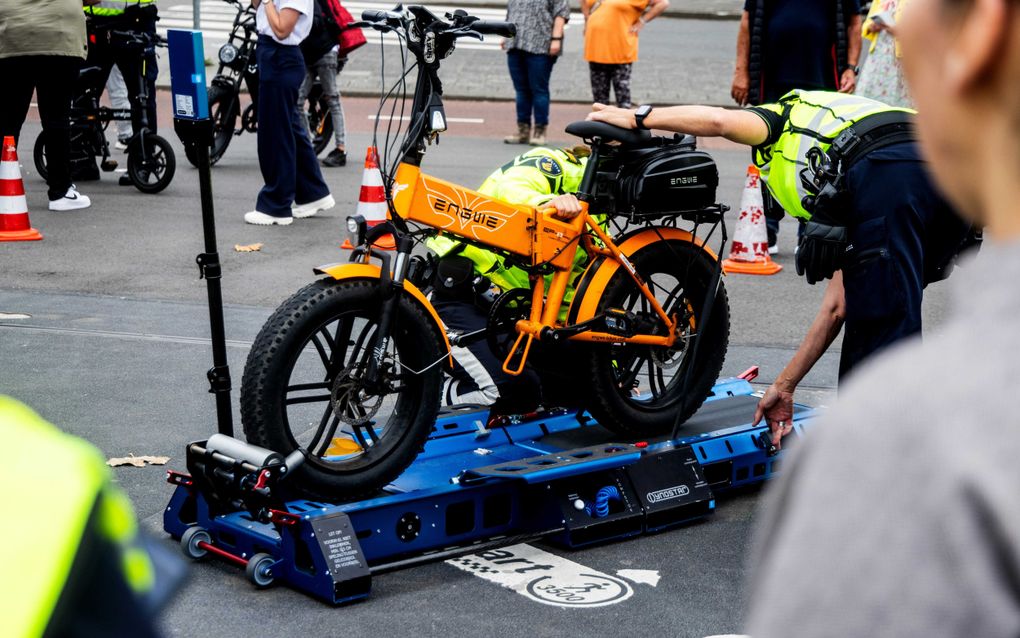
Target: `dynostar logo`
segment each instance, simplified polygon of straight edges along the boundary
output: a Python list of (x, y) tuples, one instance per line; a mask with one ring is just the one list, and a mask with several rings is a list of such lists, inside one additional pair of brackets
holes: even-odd
[(690, 491), (687, 485), (680, 485), (672, 487), (647, 493), (646, 498), (649, 503), (652, 504), (675, 499), (688, 495)]

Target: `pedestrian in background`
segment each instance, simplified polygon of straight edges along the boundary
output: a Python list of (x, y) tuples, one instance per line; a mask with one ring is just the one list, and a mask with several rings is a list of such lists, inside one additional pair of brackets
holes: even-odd
[[(739, 106), (773, 103), (794, 89), (811, 90), (836, 90), (846, 93), (854, 92), (859, 71), (858, 64), (861, 47), (861, 21), (859, 0), (746, 0), (738, 32), (736, 60), (731, 95)], [(779, 223), (785, 214), (770, 193), (763, 193), (770, 254), (778, 254)]]
[(519, 144), (544, 145), (549, 118), (550, 98), (549, 81), (554, 64), (562, 52), (564, 28), (569, 19), (570, 10), (567, 0), (508, 0), (506, 20), (517, 25), (516, 35), (502, 43), (507, 52), (507, 61), (516, 96), (517, 133), (504, 138), (504, 143)]
[(313, 0), (252, 0), (252, 5), (257, 7), (256, 28), (259, 35), (257, 52), (259, 75), (259, 100), (257, 146), (260, 167), (265, 183), (258, 195), (255, 210), (245, 213), (244, 218), (247, 223), (259, 225), (290, 225), (294, 218), (308, 217), (336, 205), (323, 178), (297, 101), (299, 89), (306, 75), (306, 64), (299, 45), (311, 33)]
[(347, 58), (338, 59), (341, 27), (333, 18), (329, 7), (325, 5), (326, 0), (314, 0), (312, 28), (310, 34), (300, 45), (307, 65), (307, 72), (299, 91), (298, 106), (301, 110), (307, 133), (313, 141), (315, 133), (310, 130), (306, 109), (306, 100), (317, 77), (319, 81), (323, 95), (326, 99), (333, 125), (335, 148), (321, 162), (323, 166), (336, 167), (346, 166), (344, 111), (341, 104), (337, 80), (337, 76)]
[(0, 3), (0, 77), (5, 89), (0, 104), (0, 137), (13, 136), (17, 145), (35, 90), (43, 130), (46, 136), (49, 211), (67, 211), (86, 208), (91, 204), (89, 198), (79, 193), (71, 182), (70, 167), (70, 109), (73, 91), (81, 64), (86, 56), (86, 27), (81, 0), (37, 0), (33, 2), (16, 2), (7, 0)]
[(913, 107), (905, 82), (900, 60), (901, 52), (896, 38), (895, 27), (908, 0), (874, 0), (863, 27), (863, 37), (871, 43), (867, 57), (863, 65), (857, 90), (858, 94), (895, 106)]
[[(119, 68), (114, 66), (111, 70), (106, 86), (107, 92), (112, 108), (116, 110), (131, 110), (131, 104), (126, 84)], [(127, 120), (115, 120), (117, 139), (115, 145), (116, 150), (125, 151), (133, 134), (133, 130), (131, 122)]]
[(632, 65), (638, 58), (638, 37), (645, 25), (664, 12), (669, 4), (668, 0), (581, 0), (582, 12), (585, 18), (585, 59), (589, 62), (590, 76), (594, 103), (610, 104), (610, 87), (616, 96), (615, 104), (623, 109), (632, 107), (630, 86)]
[(1020, 0), (911, 0), (897, 29), (908, 87), (918, 107), (917, 126), (921, 148), (940, 187), (962, 215), (985, 228), (987, 238), (978, 258), (955, 275), (953, 311), (937, 333), (888, 352), (860, 370), (831, 411), (811, 427), (796, 456), (787, 461), (763, 508), (757, 548), (748, 631), (756, 638), (876, 637), (1013, 638), (1020, 633), (1020, 468), (1020, 437), (1014, 400), (1020, 388), (1015, 372), (1020, 333), (1015, 327), (1020, 310), (1020, 170)]

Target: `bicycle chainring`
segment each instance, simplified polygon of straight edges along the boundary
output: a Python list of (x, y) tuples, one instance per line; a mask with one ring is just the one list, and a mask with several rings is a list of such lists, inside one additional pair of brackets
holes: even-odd
[(495, 299), (488, 313), (487, 330), (487, 339), (490, 349), (499, 359), (504, 360), (509, 354), (517, 337), (517, 333), (515, 328), (517, 321), (529, 318), (531, 310), (531, 302), (532, 294), (531, 290), (523, 288), (516, 288), (503, 293)]

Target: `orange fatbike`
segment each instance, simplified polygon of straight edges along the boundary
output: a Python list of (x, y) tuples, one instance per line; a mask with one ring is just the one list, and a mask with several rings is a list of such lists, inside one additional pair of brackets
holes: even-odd
[[(459, 38), (513, 34), (513, 24), (483, 21), (459, 11), (441, 20), (422, 6), (392, 12), (364, 11), (364, 25), (395, 35), (404, 45), (404, 73), (391, 93), (399, 104), (411, 69), (418, 73), (407, 131), (388, 131), (382, 157), (390, 221), (370, 227), (357, 216), (346, 220), (355, 247), (349, 263), (322, 266), (315, 271), (325, 276), (290, 297), (267, 321), (250, 352), (242, 383), (242, 422), (249, 442), (287, 454), (302, 447), (309, 457), (293, 480), (308, 494), (335, 500), (362, 497), (388, 484), (414, 460), (435, 426), (444, 374), (452, 367), (452, 348), (483, 338), (502, 356), (504, 372), (515, 376), (529, 366), (560, 368), (568, 360), (576, 409), (588, 411), (601, 425), (620, 434), (644, 438), (665, 434), (687, 420), (707, 397), (724, 361), (730, 315), (718, 260), (725, 242), (724, 207), (714, 202), (718, 176), (714, 162), (687, 138), (663, 138), (593, 122), (576, 122), (566, 129), (591, 145), (590, 156), (577, 194), (583, 211), (569, 222), (556, 219), (548, 211), (506, 203), (421, 172), (421, 164), (428, 147), (447, 126), (438, 69)], [(487, 329), (468, 335), (448, 332), (428, 298), (432, 263), (414, 247), (436, 232), (496, 252), (508, 263), (528, 271), (530, 288), (505, 291), (493, 302)], [(588, 256), (583, 276), (571, 282), (576, 251)], [(396, 253), (381, 251), (374, 245), (383, 235), (395, 236)], [(706, 243), (721, 228), (718, 254)], [(386, 119), (398, 122), (394, 106)]]

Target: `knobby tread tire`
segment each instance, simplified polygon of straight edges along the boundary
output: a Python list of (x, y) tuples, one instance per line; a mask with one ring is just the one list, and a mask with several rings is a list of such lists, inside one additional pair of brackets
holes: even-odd
[[(644, 437), (670, 432), (677, 418), (677, 409), (642, 409), (639, 404), (621, 398), (612, 371), (610, 348), (596, 346), (590, 349), (591, 384), (593, 397), (588, 409), (599, 424), (616, 433), (630, 437)], [(691, 373), (689, 394), (684, 399), (680, 421), (685, 422), (697, 411), (710, 394), (724, 363), (730, 330), (730, 315), (728, 297), (721, 279), (708, 326), (703, 333), (699, 322), (696, 329), (702, 342), (698, 349), (698, 365)], [(673, 240), (668, 247), (663, 241), (652, 244), (634, 254), (630, 259), (640, 273), (645, 276), (651, 263), (676, 260), (676, 255), (692, 259), (691, 276), (697, 287), (692, 300), (696, 313), (702, 312), (700, 307), (716, 264), (705, 252), (689, 243)], [(621, 268), (606, 287), (598, 308), (600, 312), (628, 286), (633, 286), (631, 278)], [(679, 399), (678, 388), (669, 393)], [(692, 283), (688, 281), (686, 290), (691, 290)], [(678, 375), (683, 374), (684, 362)]]
[[(243, 430), (249, 442), (287, 455), (297, 447), (284, 419), (280, 384), (285, 385), (296, 357), (294, 350), (303, 346), (308, 336), (340, 312), (360, 307), (371, 308), (380, 304), (379, 282), (372, 279), (345, 280), (319, 279), (297, 292), (271, 315), (255, 340), (246, 363), (241, 385), (241, 414)], [(434, 426), (440, 400), (442, 366), (438, 365), (407, 383), (412, 388), (405, 393), (413, 405), (398, 405), (386, 427), (404, 431), (391, 451), (381, 458), (361, 466), (356, 463), (344, 469), (308, 461), (289, 479), (290, 488), (308, 496), (335, 502), (352, 500), (370, 495), (394, 480), (415, 460)], [(408, 365), (421, 369), (445, 354), (442, 334), (421, 305), (405, 293), (401, 298), (393, 332), (399, 355)]]

